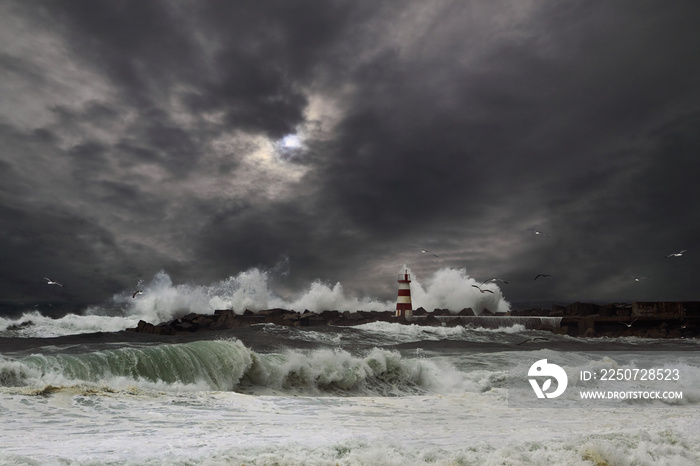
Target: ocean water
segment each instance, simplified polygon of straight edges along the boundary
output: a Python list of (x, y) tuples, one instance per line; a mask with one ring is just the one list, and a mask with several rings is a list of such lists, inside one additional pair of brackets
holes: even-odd
[[(472, 325), (455, 328), (375, 323), (352, 327), (289, 328), (266, 324), (231, 330), (168, 337), (121, 332), (142, 318), (203, 311), (227, 301), (265, 296), (259, 305), (267, 307), (276, 299), (264, 283), (244, 296), (233, 297), (241, 285), (234, 280), (204, 289), (169, 285), (160, 277), (145, 289), (143, 300), (116, 299), (102, 307), (59, 319), (44, 318), (38, 310), (0, 320), (0, 464), (41, 465), (45, 464), (304, 465), (693, 465), (700, 464), (700, 359), (697, 340), (581, 339), (534, 330), (506, 318), (494, 329)], [(552, 399), (540, 400), (516, 369), (545, 359), (558, 364), (568, 375), (567, 396), (585, 388), (609, 390), (614, 382), (581, 380), (582, 371), (641, 369), (646, 366), (679, 373), (680, 380), (662, 381), (663, 389), (682, 391), (682, 399), (617, 399), (583, 404), (569, 398), (559, 405)], [(315, 286), (305, 291), (306, 308), (314, 307), (314, 293), (333, 293), (334, 287)], [(349, 301), (341, 291), (335, 290), (338, 305)], [(633, 390), (649, 388), (642, 382), (635, 382)], [(451, 297), (431, 295), (430, 299), (446, 301)], [(318, 301), (328, 306), (328, 295)]]

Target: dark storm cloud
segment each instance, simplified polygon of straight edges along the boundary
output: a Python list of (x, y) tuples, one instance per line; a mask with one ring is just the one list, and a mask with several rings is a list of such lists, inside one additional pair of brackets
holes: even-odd
[[(621, 275), (650, 244), (689, 243), (695, 220), (692, 209), (673, 213), (698, 195), (693, 182), (675, 183), (666, 177), (672, 173), (684, 179), (699, 168), (679, 152), (662, 148), (668, 133), (678, 131), (689, 137), (687, 125), (673, 119), (698, 104), (697, 79), (700, 69), (691, 54), (699, 39), (691, 24), (699, 11), (693, 5), (682, 18), (659, 3), (648, 3), (640, 10), (628, 11), (620, 4), (563, 3), (543, 6), (525, 27), (527, 34), (493, 39), (490, 52), (467, 67), (436, 48), (436, 55), (384, 55), (360, 68), (355, 82), (360, 88), (351, 113), (339, 129), (338, 157), (329, 161), (327, 186), (354, 221), (366, 228), (394, 237), (427, 232), (450, 242), (440, 231), (448, 225), (462, 225), (463, 242), (475, 241), (485, 233), (495, 233), (487, 224), (497, 222), (495, 235), (502, 237), (522, 235), (522, 225), (539, 222), (544, 217), (558, 237), (537, 254), (527, 254), (499, 267), (525, 277), (552, 268), (565, 272), (580, 269), (593, 271), (543, 292), (548, 296), (591, 298), (607, 294), (605, 282)], [(471, 265), (483, 272), (488, 269), (488, 256)], [(522, 296), (542, 296), (542, 289), (531, 294), (522, 287)], [(469, 35), (453, 31), (455, 43)], [(677, 228), (678, 219), (694, 222)], [(692, 287), (682, 295), (693, 297)], [(635, 247), (622, 247), (633, 240)]]
[(44, 26), (48, 26), (60, 33), (78, 58), (110, 77), (113, 82), (129, 92), (124, 95), (145, 106), (158, 94), (159, 88), (172, 86), (176, 80), (182, 77), (191, 80), (199, 63), (195, 45), (187, 35), (186, 18), (177, 16), (177, 10), (168, 8), (161, 2), (118, 1), (101, 5), (88, 1), (64, 3), (43, 2), (40, 9), (37, 4), (30, 6), (27, 14)]
[[(29, 210), (46, 209), (54, 200), (64, 214), (84, 219), (76, 223), (75, 238), (63, 237), (69, 251), (80, 247), (102, 250), (106, 257), (98, 258), (83, 252), (83, 260), (110, 264), (114, 276), (125, 282), (140, 260), (133, 257), (139, 243), (177, 251), (196, 250), (208, 253), (204, 265), (192, 271), (216, 278), (221, 269), (234, 273), (237, 267), (279, 260), (279, 253), (262, 254), (267, 248), (245, 248), (254, 255), (213, 265), (209, 257), (221, 257), (220, 250), (197, 247), (197, 242), (209, 240), (208, 234), (197, 239), (201, 222), (222, 228), (217, 218), (227, 214), (229, 223), (238, 217), (235, 211), (215, 207), (228, 201), (210, 198), (211, 209), (200, 208), (203, 201), (175, 191), (157, 193), (157, 200), (149, 188), (154, 180), (175, 176), (185, 183), (190, 175), (215, 163), (219, 175), (235, 172), (247, 147), (239, 143), (225, 160), (206, 160), (213, 139), (231, 130), (265, 134), (276, 138), (292, 132), (304, 119), (303, 112), (308, 102), (303, 89), (313, 85), (314, 66), (320, 58), (333, 59), (324, 49), (353, 17), (349, 4), (329, 4), (327, 12), (309, 4), (283, 2), (263, 7), (215, 2), (175, 6), (163, 3), (117, 2), (99, 7), (92, 2), (65, 4), (47, 2), (40, 8), (18, 3), (11, 9), (35, 28), (46, 28), (62, 40), (69, 59), (112, 87), (109, 94), (99, 95), (81, 105), (74, 102), (48, 106), (53, 122), (35, 130), (50, 138), (41, 144), (28, 138), (17, 143), (13, 156), (29, 153), (29, 157), (17, 162), (24, 173), (35, 167), (46, 168), (50, 160), (61, 167), (37, 173), (35, 195), (22, 201), (22, 208)], [(120, 231), (118, 244), (79, 235), (82, 222), (94, 221)], [(8, 56), (6, 68), (41, 77), (35, 63)], [(159, 265), (161, 252), (150, 250), (151, 266), (173, 269), (173, 259)], [(272, 226), (248, 213), (250, 226)], [(51, 217), (41, 225), (34, 223), (32, 227), (54, 231)], [(50, 254), (45, 261), (62, 261), (64, 257)], [(201, 119), (206, 113), (218, 115), (211, 121)], [(81, 212), (81, 203), (98, 212)], [(232, 203), (249, 206), (251, 202), (239, 199)], [(219, 183), (224, 190), (231, 182), (223, 179)], [(14, 136), (29, 134), (20, 130), (12, 130)], [(159, 233), (155, 225), (165, 220)], [(273, 245), (272, 251), (289, 247)], [(168, 199), (169, 205), (163, 205), (160, 199)], [(192, 120), (183, 126), (182, 118)], [(247, 238), (245, 229), (238, 235)]]
[(361, 8), (349, 2), (328, 2), (324, 4), (309, 2), (276, 2), (247, 5), (226, 1), (202, 3), (198, 23), (207, 31), (212, 31), (208, 38), (211, 47), (209, 60), (216, 65), (212, 74), (201, 77), (203, 86), (188, 95), (185, 101), (192, 111), (224, 111), (226, 125), (249, 130), (262, 130), (271, 137), (278, 138), (295, 131), (295, 126), (303, 122), (303, 111), (307, 104), (304, 87), (313, 86), (318, 73), (343, 63), (335, 57), (337, 40), (348, 26), (362, 16)]
[[(2, 263), (22, 264), (3, 272), (3, 295), (17, 297), (55, 291), (31, 285), (53, 268), (57, 281), (91, 282), (90, 293), (69, 298), (93, 303), (133, 285), (134, 278), (165, 269), (178, 281), (210, 282), (254, 266), (269, 268), (288, 257), (293, 271), (285, 280), (299, 288), (315, 278), (342, 282), (346, 290), (393, 297), (393, 269), (406, 262), (424, 280), (440, 267), (465, 267), (475, 278), (507, 274), (506, 300), (698, 299), (691, 272), (699, 263), (691, 254), (700, 229), (697, 211), (700, 96), (698, 8), (694, 2), (637, 2), (633, 8), (620, 2), (284, 2), (78, 2), (8, 3), (4, 8), (6, 49), (0, 57), (3, 99), (14, 107), (0, 113), (0, 133), (5, 149), (0, 161), (0, 206), (3, 210)], [(285, 147), (280, 138), (298, 131), (305, 137), (302, 147)], [(626, 274), (650, 275), (643, 290), (632, 288)], [(681, 248), (692, 251), (673, 263), (665, 255)], [(552, 273), (551, 281), (532, 283), (537, 273)], [(417, 245), (438, 253), (439, 259), (421, 254)], [(549, 232), (538, 238), (528, 227)]]
[(122, 1), (101, 5), (88, 1), (66, 3), (44, 2), (42, 14), (43, 24), (53, 24), (64, 34), (75, 54), (123, 89), (133, 104), (143, 108), (151, 107), (178, 87), (185, 88), (183, 102), (194, 112), (224, 111), (226, 124), (241, 129), (264, 132), (273, 137), (280, 137), (291, 132), (303, 119), (303, 110), (307, 103), (302, 88), (313, 74), (318, 60), (333, 58), (324, 48), (353, 17), (351, 5), (342, 3), (314, 4), (307, 2), (275, 2), (252, 5), (235, 2), (207, 2), (185, 3)]

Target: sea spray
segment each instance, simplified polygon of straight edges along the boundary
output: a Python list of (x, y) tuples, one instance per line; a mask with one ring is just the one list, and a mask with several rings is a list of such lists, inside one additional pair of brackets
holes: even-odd
[[(168, 322), (191, 313), (211, 314), (217, 309), (232, 309), (241, 315), (246, 309), (254, 311), (273, 308), (281, 308), (298, 311), (309, 310), (315, 312), (337, 309), (343, 311), (384, 311), (395, 309), (395, 300), (384, 301), (368, 297), (357, 297), (347, 293), (341, 283), (330, 284), (317, 280), (309, 284), (295, 296), (283, 300), (273, 289), (273, 272), (257, 268), (251, 268), (227, 279), (206, 285), (175, 284), (166, 272), (160, 271), (148, 283), (139, 283), (138, 287), (143, 293), (134, 296), (131, 289), (122, 291), (103, 304), (89, 307), (83, 315), (70, 314), (58, 319), (48, 318), (35, 311), (29, 311), (17, 319), (0, 318), (0, 335), (36, 337), (45, 337), (102, 331), (113, 332), (136, 326), (140, 319), (152, 323)], [(471, 285), (478, 283), (463, 270), (439, 269), (427, 282), (425, 288), (415, 276), (411, 285), (414, 307), (422, 307), (430, 311), (436, 308), (447, 308), (456, 313), (465, 308), (472, 308), (477, 314), (486, 309), (499, 312), (507, 311), (509, 307), (497, 285), (491, 283), (484, 286), (492, 292), (482, 293)]]
[[(361, 298), (347, 294), (341, 283), (330, 284), (317, 280), (309, 284), (295, 298), (283, 299), (273, 291), (271, 272), (257, 268), (251, 268), (225, 280), (206, 285), (195, 286), (187, 284), (174, 285), (168, 275), (161, 270), (145, 288), (143, 294), (134, 299), (127, 292), (114, 296), (113, 301), (120, 304), (125, 315), (138, 315), (150, 322), (160, 322), (179, 317), (191, 312), (206, 313), (218, 309), (232, 309), (239, 314), (248, 309), (254, 311), (272, 308), (281, 308), (298, 311), (309, 310), (315, 312), (336, 309), (344, 311), (385, 311), (395, 308), (395, 300), (383, 301), (368, 297)], [(471, 286), (478, 283), (463, 270), (444, 268), (435, 272), (425, 288), (414, 278), (412, 290), (416, 307), (421, 306), (429, 310), (436, 308), (447, 308), (456, 312), (468, 306), (478, 313), (486, 309), (496, 312), (506, 312), (510, 306), (503, 298), (501, 290), (493, 283), (484, 287), (492, 292), (483, 293)], [(100, 313), (96, 307), (91, 313)]]
[[(482, 286), (480, 282), (469, 276), (465, 269), (440, 268), (429, 280), (424, 288), (414, 276), (411, 285), (411, 293), (414, 306), (419, 306), (431, 311), (436, 308), (443, 309), (448, 309), (454, 312), (458, 312), (464, 308), (470, 308), (478, 315), (486, 309), (494, 313), (506, 313), (510, 308), (510, 304), (505, 300), (499, 287), (494, 282)], [(483, 290), (490, 290), (482, 292), (472, 285), (478, 285)], [(405, 270), (411, 271), (405, 265)]]
[(281, 308), (302, 311), (306, 309), (316, 312), (328, 309), (379, 311), (384, 311), (393, 307), (394, 303), (390, 301), (380, 301), (369, 298), (359, 298), (347, 295), (340, 283), (332, 285), (317, 280), (308, 285), (297, 297), (286, 300), (277, 295), (272, 288), (272, 280), (270, 272), (255, 267), (223, 280), (207, 285), (174, 284), (168, 274), (163, 271), (156, 274), (151, 282), (143, 286), (143, 293), (135, 298), (127, 291), (115, 295), (110, 302), (89, 309), (87, 314), (98, 315), (113, 315), (117, 313), (127, 316), (136, 316), (149, 322), (162, 322), (181, 317), (189, 313), (212, 313), (217, 309), (232, 309), (240, 315), (247, 309), (254, 311), (273, 308)]

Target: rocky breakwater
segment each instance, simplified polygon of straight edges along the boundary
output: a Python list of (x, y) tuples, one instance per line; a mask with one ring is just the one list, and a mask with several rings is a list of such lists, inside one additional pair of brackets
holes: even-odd
[[(300, 312), (283, 309), (272, 309), (256, 311), (245, 310), (241, 315), (231, 310), (217, 310), (212, 314), (203, 314), (191, 313), (181, 318), (166, 322), (154, 324), (142, 320), (138, 322), (137, 327), (126, 329), (127, 332), (133, 332), (163, 335), (175, 335), (189, 332), (222, 330), (233, 329), (255, 324), (271, 324), (296, 327), (308, 327), (324, 325), (345, 326), (351, 326), (380, 321), (410, 325), (437, 326), (456, 326), (469, 324), (461, 317), (475, 316), (472, 309), (466, 308), (457, 313), (453, 313), (446, 309), (436, 309), (431, 313), (422, 308), (417, 308), (412, 318), (397, 317), (394, 311), (349, 311), (327, 310), (317, 313), (307, 310)], [(482, 315), (493, 315), (487, 310)]]
[(393, 311), (379, 312), (372, 312), (360, 311), (354, 312), (331, 310), (315, 313), (307, 310), (300, 312), (283, 309), (271, 309), (254, 312), (246, 309), (242, 314), (238, 314), (231, 310), (215, 310), (213, 315), (191, 313), (181, 318), (166, 322), (154, 324), (141, 320), (135, 328), (126, 329), (127, 332), (134, 332), (165, 335), (173, 335), (187, 332), (221, 330), (232, 329), (250, 325), (268, 323), (287, 326), (304, 327), (327, 325), (349, 326), (378, 321), (408, 323), (405, 318), (395, 316)]
[(422, 308), (415, 309), (411, 318), (397, 317), (394, 311), (375, 312), (326, 310), (318, 313), (306, 310), (302, 312), (282, 309), (271, 309), (254, 312), (247, 310), (240, 314), (232, 310), (217, 310), (212, 314), (189, 314), (181, 318), (157, 324), (139, 321), (137, 327), (125, 331), (164, 335), (173, 335), (191, 332), (233, 329), (255, 324), (270, 324), (298, 327), (308, 327), (325, 325), (350, 326), (380, 321), (412, 325), (436, 326), (509, 327), (517, 323), (533, 330), (545, 330), (576, 337), (625, 337), (632, 336), (645, 338), (700, 338), (700, 302), (669, 302), (657, 303), (641, 302), (601, 305), (577, 302), (564, 306), (553, 306), (552, 310), (538, 309), (513, 310), (505, 316), (496, 316), (486, 309), (476, 316), (470, 307), (457, 312), (444, 309), (435, 309), (431, 313)]

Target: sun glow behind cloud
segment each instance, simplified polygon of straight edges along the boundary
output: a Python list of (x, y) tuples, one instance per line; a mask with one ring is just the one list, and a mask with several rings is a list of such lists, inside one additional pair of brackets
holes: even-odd
[(292, 149), (301, 147), (302, 143), (302, 142), (299, 136), (295, 134), (291, 134), (286, 136), (282, 139), (282, 143), (283, 147)]

